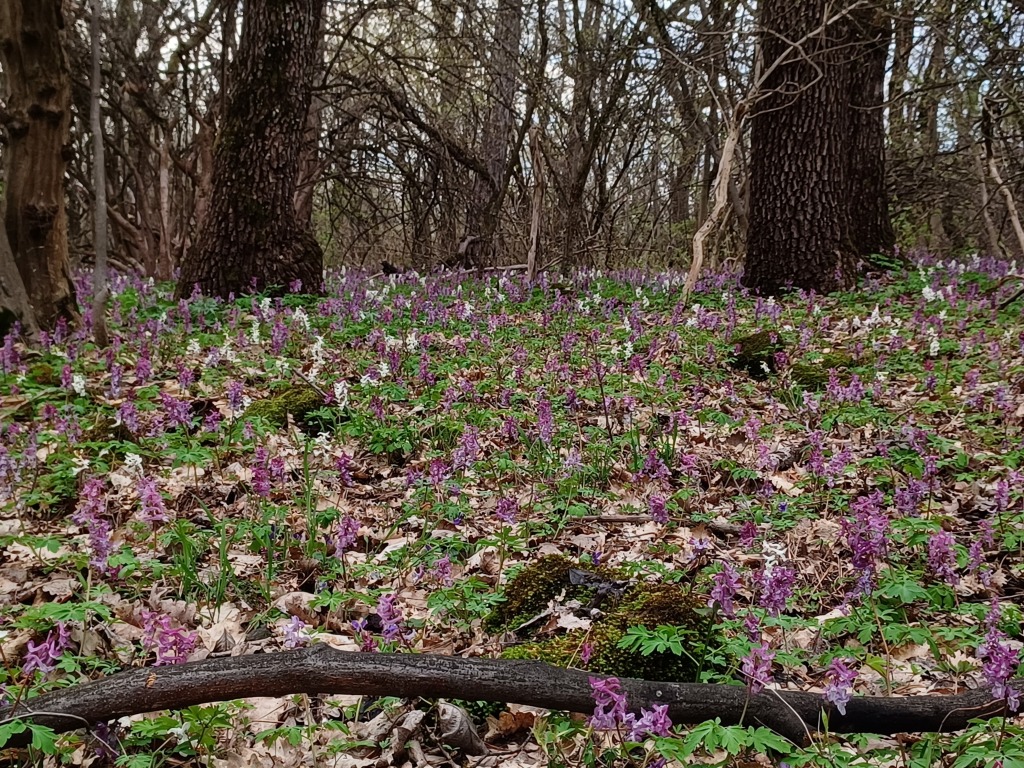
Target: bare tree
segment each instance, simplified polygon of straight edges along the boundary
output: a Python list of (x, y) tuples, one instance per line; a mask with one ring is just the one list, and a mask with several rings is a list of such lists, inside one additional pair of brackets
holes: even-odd
[[(884, 243), (854, 240), (858, 237), (883, 239), (881, 218), (887, 216), (884, 204), (884, 159), (880, 152), (882, 124), (880, 117), (865, 118), (860, 114), (878, 104), (883, 67), (871, 66), (881, 34), (863, 21), (861, 3), (837, 7), (826, 0), (766, 1), (761, 8), (760, 58), (765, 68), (764, 93), (752, 117), (751, 211), (744, 282), (750, 289), (769, 294), (796, 288), (827, 292), (851, 286), (858, 275), (860, 257)], [(850, 199), (851, 191), (883, 196), (883, 200)], [(853, 210), (865, 206), (872, 212), (855, 218)]]
[(93, 276), (93, 291), (91, 317), (94, 339), (100, 348), (106, 347), (109, 342), (105, 316), (106, 305), (109, 298), (108, 277), (106, 186), (105, 158), (101, 101), (102, 79), (100, 50), (101, 46), (101, 0), (91, 0), (90, 40), (92, 67), (90, 82), (90, 125), (93, 140), (94, 184), (95, 191), (94, 226), (95, 260)]
[(0, 57), (6, 77), (7, 101), (2, 120), (7, 136), (4, 223), (11, 250), (39, 326), (50, 330), (62, 319), (77, 322), (78, 310), (69, 268), (64, 182), (70, 115), (70, 78), (62, 40), (63, 16), (61, 0), (11, 0), (0, 4)]
[(177, 288), (177, 296), (188, 296), (196, 285), (204, 293), (225, 297), (255, 289), (285, 290), (297, 282), (307, 291), (318, 291), (322, 286), (323, 255), (308, 223), (297, 220), (294, 204), (301, 149), (311, 97), (323, 0), (250, 0), (245, 7), (242, 35), (233, 79), (214, 159), (211, 204), (195, 249), (186, 255)]

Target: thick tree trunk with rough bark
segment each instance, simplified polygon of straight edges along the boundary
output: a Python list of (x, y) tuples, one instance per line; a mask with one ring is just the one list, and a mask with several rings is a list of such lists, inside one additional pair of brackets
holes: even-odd
[(467, 234), (481, 237), (484, 241), (482, 260), (488, 262), (496, 244), (492, 242), (498, 223), (498, 210), (503, 194), (513, 123), (512, 107), (519, 82), (518, 70), (520, 45), (522, 33), (522, 0), (499, 0), (489, 61), (490, 95), (491, 102), (483, 128), (481, 142), (481, 155), (487, 167), (489, 178), (477, 176), (474, 180), (467, 219)]
[(884, 185), (884, 129), (881, 112), (881, 93), (889, 31), (878, 7), (849, 9), (824, 0), (769, 0), (762, 5), (760, 42), (765, 76), (751, 125), (751, 203), (744, 284), (759, 293), (772, 294), (796, 288), (826, 292), (850, 287), (854, 283), (863, 257), (892, 248), (893, 240)]
[(61, 0), (6, 0), (0, 4), (0, 51), (7, 87), (6, 109), (0, 116), (7, 134), (4, 224), (13, 256), (40, 327), (52, 329), (61, 317), (73, 322), (79, 318), (75, 295), (69, 272), (64, 182), (70, 118), (70, 78), (61, 35), (63, 20)]
[(881, 6), (858, 9), (851, 17), (859, 44), (854, 50), (860, 53), (851, 63), (854, 69), (850, 81), (849, 144), (847, 173), (850, 186), (848, 196), (851, 238), (859, 256), (869, 260), (872, 255), (891, 253), (895, 246), (895, 236), (889, 213), (889, 202), (886, 184), (886, 165), (885, 128), (883, 119), (885, 70), (892, 34), (891, 14)]
[(178, 297), (188, 296), (197, 284), (201, 293), (223, 297), (255, 290), (287, 291), (300, 281), (302, 291), (319, 291), (322, 285), (323, 255), (308, 221), (298, 221), (295, 210), (295, 193), (317, 55), (323, 0), (247, 0), (244, 13), (243, 29), (226, 109), (215, 151), (210, 205), (195, 248), (186, 255), (177, 289)]
[(35, 317), (10, 247), (4, 226), (0, 226), (0, 343), (14, 328), (15, 323), (19, 323), (24, 334), (31, 337), (38, 333)]

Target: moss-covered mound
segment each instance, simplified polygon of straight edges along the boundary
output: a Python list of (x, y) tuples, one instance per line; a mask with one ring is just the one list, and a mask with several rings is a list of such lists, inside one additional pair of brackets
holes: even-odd
[(319, 392), (308, 386), (288, 386), (276, 394), (254, 402), (245, 412), (245, 418), (261, 418), (276, 428), (286, 427), (290, 415), (300, 427), (311, 426), (309, 414), (325, 406), (325, 400)]
[[(503, 655), (507, 658), (541, 660), (560, 666), (580, 666), (581, 652), (586, 643), (592, 648), (587, 669), (604, 674), (663, 681), (686, 682), (698, 681), (702, 669), (708, 667), (708, 652), (720, 646), (721, 638), (703, 601), (674, 584), (637, 584), (630, 588), (617, 604), (587, 630), (574, 630), (562, 636), (548, 640), (527, 643), (508, 649)], [(662, 626), (673, 626), (682, 639), (683, 655), (668, 651), (658, 651), (645, 655), (639, 651), (618, 647), (628, 630), (639, 625), (653, 631)]]
[(728, 360), (729, 365), (735, 369), (744, 371), (754, 379), (761, 380), (776, 372), (777, 367), (774, 355), (785, 348), (777, 331), (763, 330), (748, 335), (734, 337), (731, 341), (733, 348), (733, 354)]
[(505, 627), (512, 627), (530, 618), (545, 609), (549, 602), (570, 586), (569, 570), (577, 567), (570, 558), (560, 555), (547, 555), (524, 567), (506, 586), (504, 594), (505, 600), (497, 606), (486, 622), (489, 629), (496, 630)]
[(831, 370), (835, 370), (841, 382), (845, 384), (849, 382), (851, 377), (850, 369), (856, 365), (863, 365), (866, 361), (859, 361), (844, 352), (837, 351), (812, 356), (807, 360), (794, 363), (790, 370), (793, 381), (804, 389), (815, 390), (824, 389), (828, 384)]
[[(588, 644), (592, 651), (586, 669), (605, 674), (669, 681), (697, 681), (709, 650), (719, 647), (721, 640), (704, 600), (677, 584), (625, 584), (623, 575), (610, 568), (584, 569), (565, 556), (552, 555), (544, 557), (522, 569), (506, 586), (505, 600), (488, 620), (489, 629), (515, 628), (544, 610), (552, 600), (560, 596), (594, 606), (598, 604), (602, 612), (587, 630), (575, 630), (550, 639), (536, 640), (512, 647), (503, 654), (506, 658), (541, 660), (560, 666), (579, 666), (583, 647)], [(630, 628), (640, 626), (652, 631), (663, 626), (674, 627), (682, 642), (683, 655), (667, 651), (644, 654), (639, 651), (618, 647)]]

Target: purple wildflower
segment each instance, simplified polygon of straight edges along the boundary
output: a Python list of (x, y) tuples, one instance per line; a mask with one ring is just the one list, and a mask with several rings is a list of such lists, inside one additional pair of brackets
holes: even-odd
[(431, 578), (443, 586), (451, 586), (453, 582), (452, 564), (449, 556), (446, 555), (434, 563), (430, 573)]
[(540, 439), (546, 446), (550, 446), (553, 438), (554, 430), (554, 426), (551, 401), (546, 396), (542, 396), (538, 401), (537, 410), (537, 417), (538, 431)]
[(171, 626), (171, 617), (147, 610), (142, 612), (143, 624), (143, 647), (147, 652), (155, 651), (156, 655), (155, 666), (184, 663), (195, 648), (199, 639), (198, 634), (179, 627), (175, 628)]
[(848, 665), (846, 660), (837, 657), (832, 660), (826, 674), (827, 684), (823, 695), (825, 700), (833, 704), (841, 715), (846, 716), (846, 706), (851, 697), (851, 687), (857, 676), (857, 672)]
[(669, 515), (666, 506), (666, 500), (662, 497), (658, 495), (650, 496), (649, 503), (649, 508), (651, 519), (658, 523), (664, 524), (669, 522)]
[(508, 524), (514, 523), (519, 510), (519, 505), (515, 499), (507, 497), (503, 497), (498, 500), (495, 512), (495, 517), (502, 522)]
[(382, 636), (387, 640), (391, 641), (397, 638), (400, 632), (400, 625), (403, 620), (402, 610), (395, 603), (396, 597), (393, 593), (380, 596), (376, 608), (377, 614), (383, 625)]
[(156, 481), (150, 478), (144, 478), (140, 480), (139, 489), (141, 510), (140, 519), (153, 527), (160, 523), (167, 522), (169, 518), (163, 498), (157, 487)]
[(340, 556), (350, 549), (357, 539), (360, 526), (360, 522), (351, 516), (346, 514), (337, 524), (337, 529), (334, 535), (334, 543), (336, 555)]
[(713, 576), (714, 585), (711, 591), (711, 605), (717, 605), (724, 615), (729, 618), (735, 618), (735, 610), (733, 600), (737, 592), (739, 585), (738, 575), (729, 563), (724, 562), (721, 570)]
[(741, 670), (748, 682), (749, 691), (751, 695), (756, 695), (772, 680), (771, 669), (775, 655), (774, 651), (769, 650), (767, 643), (763, 641), (758, 645), (753, 646), (750, 652), (742, 661)]
[(338, 478), (342, 485), (346, 487), (351, 487), (354, 483), (352, 472), (353, 460), (347, 453), (342, 453), (335, 459), (335, 468), (338, 473)]
[(592, 727), (602, 729), (610, 729), (625, 723), (632, 717), (627, 711), (627, 702), (625, 693), (621, 689), (620, 681), (616, 677), (602, 678), (589, 677), (589, 681), (595, 703), (595, 708), (589, 723)]
[(955, 539), (952, 534), (940, 528), (929, 538), (928, 547), (928, 564), (935, 577), (952, 586), (956, 586), (959, 581), (956, 569), (957, 565), (954, 547)]
[(587, 667), (588, 666), (594, 650), (594, 645), (590, 642), (584, 642), (580, 649), (580, 662), (583, 667)]
[(309, 638), (305, 631), (310, 627), (297, 616), (292, 615), (288, 624), (285, 625), (283, 630), (284, 636), (284, 648), (292, 649), (305, 646), (309, 642)]
[(477, 459), (480, 453), (479, 436), (479, 430), (474, 427), (466, 427), (461, 438), (458, 446), (454, 452), (452, 458), (452, 465), (454, 470), (465, 470), (470, 468)]
[(986, 622), (988, 629), (985, 639), (978, 649), (977, 655), (982, 661), (982, 672), (991, 689), (992, 698), (1005, 700), (1007, 708), (1010, 712), (1016, 712), (1020, 705), (1020, 693), (1010, 682), (1020, 664), (1019, 651), (1010, 647), (1003, 632), (998, 627), (1000, 609), (998, 603), (994, 601)]
[(28, 675), (37, 670), (45, 674), (55, 668), (57, 662), (69, 645), (70, 641), (69, 630), (64, 622), (58, 622), (56, 628), (50, 631), (44, 641), (38, 644), (29, 640), (22, 668), (23, 674)]
[(887, 551), (887, 536), (889, 525), (889, 518), (881, 508), (882, 496), (878, 491), (860, 497), (852, 503), (853, 519), (842, 520), (842, 530), (852, 551), (852, 565), (859, 572), (858, 585), (858, 592), (865, 593), (871, 590), (878, 560), (884, 557)]
[(759, 574), (758, 582), (761, 592), (759, 598), (759, 604), (770, 616), (778, 616), (785, 610), (787, 602), (792, 595), (797, 576), (796, 571), (791, 568), (779, 566), (764, 570)]
[(665, 737), (669, 736), (672, 723), (668, 715), (668, 704), (654, 704), (651, 710), (642, 710), (640, 718), (635, 721), (629, 734), (629, 740), (638, 742), (649, 736)]
[(269, 455), (267, 449), (262, 446), (256, 449), (252, 469), (252, 484), (254, 492), (259, 496), (263, 498), (269, 497), (271, 489), (269, 467)]

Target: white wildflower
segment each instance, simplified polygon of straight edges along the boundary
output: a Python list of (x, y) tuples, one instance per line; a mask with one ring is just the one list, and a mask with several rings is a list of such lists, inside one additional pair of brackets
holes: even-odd
[(198, 356), (201, 352), (201, 347), (197, 339), (190, 339), (187, 346), (187, 354), (194, 356)]
[(131, 452), (125, 454), (124, 467), (128, 472), (137, 476), (141, 476), (143, 467), (141, 456)]
[(73, 375), (71, 387), (78, 396), (84, 397), (86, 394), (86, 380), (83, 374), (77, 373)]
[(308, 332), (310, 329), (310, 321), (308, 316), (304, 310), (300, 307), (297, 307), (293, 312), (293, 320), (303, 326), (304, 330)]
[(260, 330), (260, 322), (258, 318), (253, 318), (250, 330), (250, 340), (252, 343), (257, 345), (261, 343)]
[(343, 380), (337, 380), (333, 386), (333, 390), (334, 398), (339, 407), (343, 408), (348, 405), (349, 395), (349, 387), (347, 382)]

